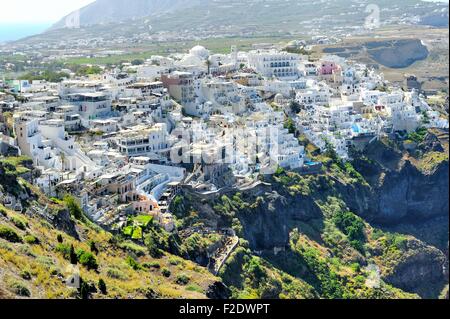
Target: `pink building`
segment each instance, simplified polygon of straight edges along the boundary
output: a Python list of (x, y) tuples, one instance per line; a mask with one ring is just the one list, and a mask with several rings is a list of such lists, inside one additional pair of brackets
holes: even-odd
[(321, 65), (319, 68), (319, 75), (330, 75), (336, 73), (339, 69), (340, 71), (340, 66), (333, 62), (325, 61), (324, 60), (321, 64)]

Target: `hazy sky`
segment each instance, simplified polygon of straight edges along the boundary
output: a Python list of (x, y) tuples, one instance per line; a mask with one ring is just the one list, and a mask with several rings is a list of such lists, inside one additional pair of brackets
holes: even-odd
[(0, 24), (5, 24), (16, 23), (14, 24), (31, 23), (55, 22), (72, 11), (82, 7), (94, 1), (95, 0), (0, 0)]

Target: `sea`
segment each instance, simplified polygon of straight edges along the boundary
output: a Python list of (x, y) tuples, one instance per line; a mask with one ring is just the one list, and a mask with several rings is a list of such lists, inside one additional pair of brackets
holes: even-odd
[(20, 24), (14, 23), (0, 23), (0, 44), (5, 42), (18, 40), (23, 38), (41, 33), (51, 27), (52, 23), (18, 23)]

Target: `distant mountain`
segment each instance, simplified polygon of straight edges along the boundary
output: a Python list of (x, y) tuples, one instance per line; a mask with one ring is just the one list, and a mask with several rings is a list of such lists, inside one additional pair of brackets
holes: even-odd
[[(372, 0), (323, 0), (319, 1), (300, 0), (125, 0), (98, 0), (63, 18), (45, 33), (17, 41), (22, 44), (47, 45), (62, 43), (65, 45), (95, 39), (101, 39), (106, 42), (119, 42), (127, 38), (129, 43), (141, 43), (152, 37), (151, 42), (160, 41), (196, 41), (200, 39), (208, 39), (230, 37), (246, 38), (251, 37), (301, 37), (324, 36), (331, 38), (355, 33), (364, 32), (367, 19), (371, 13), (369, 5)], [(378, 0), (377, 4), (380, 10), (381, 25), (401, 25), (425, 23), (421, 18), (440, 24), (435, 17), (427, 17), (432, 13), (438, 13), (443, 9), (448, 11), (448, 5), (417, 0)]]
[[(319, 28), (328, 20), (330, 24), (324, 29), (334, 28), (342, 24), (356, 23), (360, 26), (365, 20), (368, 14), (367, 7), (372, 2), (368, 0), (324, 0), (317, 2), (306, 0), (288, 0), (284, 1), (274, 0), (97, 0), (63, 18), (51, 28), (52, 30), (71, 26), (74, 18), (79, 21), (81, 27), (122, 22), (129, 20), (137, 20), (143, 18), (162, 18), (158, 23), (174, 26), (170, 23), (182, 22), (176, 26), (195, 27), (204, 24), (211, 26), (248, 24), (257, 29), (267, 24), (271, 25), (270, 29), (283, 27), (287, 25), (298, 28), (305, 20), (315, 20)], [(377, 4), (383, 10), (382, 19), (400, 17), (406, 13), (414, 13), (421, 16), (423, 24), (442, 25), (441, 21), (445, 16), (445, 12), (429, 12), (430, 8), (438, 4), (427, 4), (419, 0), (401, 0), (394, 2), (387, 0), (380, 0)], [(447, 19), (448, 17), (448, 5), (440, 4), (440, 9), (447, 6)], [(319, 21), (324, 17), (326, 21)], [(178, 31), (170, 29), (166, 31)]]
[[(98, 0), (78, 10), (73, 12), (56, 23), (51, 29), (57, 29), (66, 27), (68, 23), (71, 24), (75, 21), (79, 21), (81, 26), (88, 26), (98, 24), (124, 21), (132, 19), (137, 19), (150, 16), (177, 11), (210, 0)], [(79, 13), (79, 20), (75, 18)]]

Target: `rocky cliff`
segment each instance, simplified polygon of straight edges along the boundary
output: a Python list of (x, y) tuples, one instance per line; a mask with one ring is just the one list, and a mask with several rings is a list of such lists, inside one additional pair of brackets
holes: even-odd
[[(414, 293), (424, 298), (437, 298), (448, 281), (448, 176), (448, 132), (430, 131), (415, 148), (404, 149), (402, 141), (382, 140), (369, 145), (364, 152), (354, 154), (354, 162), (345, 164), (331, 159), (325, 160), (323, 173), (313, 176), (304, 176), (294, 172), (281, 171), (265, 179), (266, 184), (254, 194), (250, 192), (231, 194), (207, 201), (203, 200), (201, 205), (194, 199), (190, 209), (200, 214), (200, 221), (208, 211), (207, 220), (220, 220), (220, 225), (233, 227), (242, 238), (246, 240), (251, 251), (261, 254), (278, 269), (305, 280), (323, 297), (334, 297), (357, 296), (389, 298), (411, 297), (395, 290), (400, 289), (408, 293)], [(362, 287), (356, 288), (357, 283), (348, 284), (354, 280), (339, 273), (345, 269), (354, 276), (368, 276), (364, 272), (359, 274), (347, 267), (366, 267), (373, 264), (378, 268), (382, 282), (395, 288), (381, 288), (382, 293)], [(331, 292), (325, 290), (330, 284), (340, 288)], [(301, 241), (292, 237), (294, 231), (299, 231)], [(321, 267), (328, 267), (326, 274), (317, 273)], [(336, 283), (326, 275), (335, 273), (337, 278)], [(334, 263), (340, 264), (335, 269)]]
[(257, 206), (251, 214), (246, 213), (240, 214), (238, 212), (238, 217), (243, 226), (244, 234), (244, 238), (250, 242), (250, 246), (255, 250), (273, 249), (275, 247), (285, 247), (289, 241), (290, 224), (297, 221), (307, 222), (313, 219), (319, 219), (323, 217), (322, 212), (316, 203), (302, 196), (291, 198), (281, 195), (275, 191), (264, 195), (264, 200), (261, 204)]

